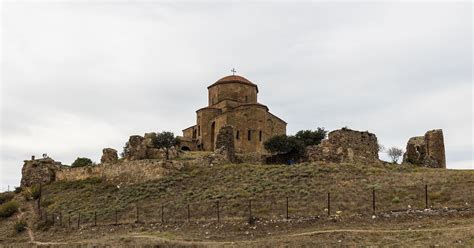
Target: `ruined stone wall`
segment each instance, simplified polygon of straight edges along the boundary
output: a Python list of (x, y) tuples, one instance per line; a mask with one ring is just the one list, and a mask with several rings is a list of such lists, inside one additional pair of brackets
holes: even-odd
[(27, 187), (38, 184), (45, 184), (54, 181), (56, 178), (56, 172), (62, 166), (60, 162), (57, 162), (50, 158), (46, 158), (36, 159), (35, 160), (33, 156), (32, 160), (25, 160), (22, 169), (21, 187)]
[(234, 141), (234, 134), (233, 127), (231, 126), (225, 126), (220, 129), (216, 139), (216, 149), (222, 149), (225, 154), (226, 159), (230, 162), (236, 162), (235, 150)]
[(354, 162), (361, 163), (371, 163), (380, 162), (378, 155), (378, 144), (377, 137), (373, 133), (357, 131), (345, 128), (333, 131), (328, 134), (328, 138), (322, 141), (321, 144), (315, 146), (311, 146), (307, 148), (308, 161), (318, 161), (338, 163), (350, 163)]
[(70, 181), (81, 180), (89, 178), (102, 178), (107, 181), (127, 184), (162, 178), (163, 177), (174, 171), (179, 170), (184, 166), (183, 162), (175, 161), (140, 160), (134, 161), (123, 161), (112, 164), (100, 164), (95, 166), (91, 166), (71, 168), (63, 168), (56, 171), (55, 178), (58, 181)]
[(427, 167), (438, 168), (446, 168), (445, 148), (444, 143), (444, 138), (442, 130), (438, 129), (439, 130), (431, 130), (426, 132), (424, 136), (411, 137), (407, 143), (406, 150), (403, 159), (404, 163), (410, 163), (419, 165)]
[[(154, 141), (157, 134), (152, 132), (153, 133), (146, 133), (143, 137), (138, 135), (134, 135), (130, 136), (128, 143), (128, 150), (125, 155), (125, 159), (129, 161), (147, 159), (166, 159), (166, 150), (159, 148), (155, 148)], [(169, 159), (171, 159), (179, 156), (178, 152), (173, 146), (169, 151)]]

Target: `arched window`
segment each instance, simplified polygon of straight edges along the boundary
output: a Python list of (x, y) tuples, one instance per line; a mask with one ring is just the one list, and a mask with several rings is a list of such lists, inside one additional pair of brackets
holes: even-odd
[(245, 96), (245, 102), (248, 102), (248, 96)]
[(238, 129), (236, 132), (236, 138), (238, 141), (240, 137), (240, 133)]
[(198, 136), (201, 136), (201, 131), (200, 133), (201, 129), (200, 131), (200, 125), (198, 125)]
[(248, 130), (248, 139), (250, 142), (251, 138), (251, 130)]
[(260, 129), (259, 134), (259, 140), (261, 143), (262, 139), (262, 132)]

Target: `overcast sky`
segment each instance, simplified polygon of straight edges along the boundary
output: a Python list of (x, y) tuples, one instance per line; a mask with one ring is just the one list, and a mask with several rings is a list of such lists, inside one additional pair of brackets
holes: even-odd
[(376, 134), (380, 143), (388, 147), (394, 146), (405, 148), (408, 138), (425, 134), (426, 130), (442, 128), (444, 132), (448, 168), (473, 169), (472, 7), (470, 3), (385, 3), (381, 4), (341, 3), (183, 3), (179, 4), (159, 3), (11, 3), (3, 3), (1, 14), (1, 163), (0, 191), (9, 185), (19, 185), (23, 160), (45, 153), (64, 164), (70, 164), (78, 157), (89, 157), (98, 163), (103, 147), (112, 147), (120, 151), (130, 135), (154, 131), (169, 130), (181, 135), (181, 130), (195, 123), (195, 110), (207, 105), (207, 86), (226, 75), (235, 67), (238, 74), (259, 85), (259, 102), (267, 105), (271, 112), (288, 122), (287, 133), (292, 134), (299, 130), (320, 127), (332, 130), (346, 126), (358, 130), (368, 130)]

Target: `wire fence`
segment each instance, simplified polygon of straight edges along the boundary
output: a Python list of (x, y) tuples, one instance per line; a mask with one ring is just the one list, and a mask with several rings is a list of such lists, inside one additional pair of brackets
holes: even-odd
[[(441, 185), (425, 185), (394, 186), (389, 188), (365, 188), (361, 195), (361, 190), (351, 188), (342, 190), (320, 191), (319, 193), (307, 194), (303, 196), (290, 195), (283, 197), (277, 197), (273, 196), (229, 199), (222, 199), (184, 202), (159, 202), (143, 205), (139, 202), (128, 205), (124, 208), (111, 211), (98, 208), (93, 212), (84, 213), (79, 211), (66, 213), (54, 211), (49, 213), (47, 209), (41, 209), (40, 197), (36, 208), (39, 220), (52, 225), (68, 228), (79, 228), (88, 226), (107, 225), (115, 225), (131, 223), (175, 223), (198, 222), (214, 222), (220, 224), (231, 222), (244, 222), (253, 223), (256, 219), (265, 220), (283, 220), (305, 218), (309, 219), (321, 216), (337, 216), (342, 213), (364, 215), (376, 215), (380, 213), (395, 211), (422, 209), (438, 209), (445, 208), (468, 209), (473, 200), (472, 194), (463, 195), (465, 185), (458, 185), (458, 189), (450, 188), (449, 192)], [(452, 191), (458, 196), (453, 198)]]

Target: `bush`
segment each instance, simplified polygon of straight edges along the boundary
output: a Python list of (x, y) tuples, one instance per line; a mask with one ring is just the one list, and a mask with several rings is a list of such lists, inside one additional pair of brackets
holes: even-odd
[(392, 199), (392, 203), (399, 203), (400, 201), (399, 197), (397, 196), (396, 196)]
[(156, 137), (153, 143), (156, 148), (161, 148), (165, 149), (166, 153), (166, 159), (169, 159), (169, 150), (171, 147), (179, 145), (180, 141), (179, 138), (174, 136), (174, 133), (165, 131), (163, 132), (158, 132)]
[(91, 166), (93, 165), (93, 161), (91, 159), (87, 158), (82, 158), (78, 157), (72, 164), (71, 167), (78, 167)]
[(0, 217), (3, 218), (7, 218), (11, 216), (17, 212), (19, 207), (19, 204), (15, 201), (11, 200), (13, 201), (10, 201), (1, 205), (0, 206)]
[(15, 193), (17, 194), (22, 192), (22, 187), (15, 187), (14, 192)]
[(0, 204), (6, 203), (7, 202), (14, 198), (14, 193), (12, 192), (3, 192), (5, 193), (0, 193)]
[(36, 200), (36, 199), (40, 198), (41, 194), (41, 187), (38, 185), (34, 185), (30, 188), (31, 196), (32, 198)]
[(285, 155), (283, 159), (298, 159), (304, 156), (306, 151), (306, 148), (303, 141), (299, 140), (293, 136), (282, 135), (278, 135), (272, 137), (266, 141), (265, 140), (264, 146), (266, 150), (277, 155)]
[(18, 221), (14, 224), (14, 228), (17, 233), (20, 233), (26, 230), (27, 226), (27, 224), (25, 220), (22, 219)]
[(397, 163), (399, 159), (403, 154), (403, 150), (399, 148), (395, 147), (392, 147), (387, 150), (387, 154), (389, 155), (392, 160), (392, 163)]
[(265, 149), (273, 153), (282, 154), (304, 154), (305, 150), (304, 142), (300, 140), (293, 136), (282, 135), (278, 135), (272, 137), (266, 141), (265, 141), (264, 145)]
[(129, 155), (130, 151), (130, 145), (128, 141), (125, 143), (125, 147), (124, 145), (123, 150), (120, 155), (122, 157), (120, 158), (125, 158)]
[(316, 145), (320, 144), (323, 139), (327, 137), (327, 131), (323, 128), (319, 128), (318, 126), (317, 130), (302, 130), (297, 132), (295, 136), (296, 139), (301, 140), (304, 144), (306, 146)]

